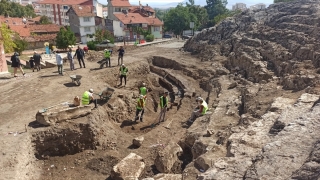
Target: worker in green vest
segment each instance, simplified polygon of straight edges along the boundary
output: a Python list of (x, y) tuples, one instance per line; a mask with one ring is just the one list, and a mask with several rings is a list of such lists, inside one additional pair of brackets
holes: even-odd
[(160, 113), (159, 119), (159, 123), (164, 121), (165, 120), (165, 116), (167, 109), (169, 101), (168, 96), (168, 94), (170, 93), (166, 92), (163, 94), (164, 95), (160, 97), (160, 102), (159, 102), (161, 110)]
[(143, 95), (143, 97), (144, 95), (146, 99), (147, 91), (148, 91), (146, 87), (146, 84), (144, 83), (142, 83), (142, 85), (139, 89), (139, 94)]
[(120, 85), (119, 86), (123, 85), (122, 84), (122, 80), (124, 77), (124, 81), (125, 85), (123, 86), (126, 86), (127, 77), (128, 73), (128, 68), (123, 64), (122, 64), (119, 70), (120, 76)]
[(208, 109), (208, 106), (206, 102), (200, 97), (196, 99), (198, 100), (197, 101), (199, 105), (197, 109), (192, 113), (190, 119), (189, 117), (188, 123), (193, 123), (197, 117), (199, 117), (205, 115)]
[[(110, 59), (111, 55), (111, 51), (107, 49), (105, 49), (104, 52), (104, 58), (106, 66), (107, 68), (108, 66), (111, 67), (111, 60)], [(105, 64), (102, 64), (102, 67), (99, 68), (102, 68), (103, 66)]]
[(92, 103), (94, 103), (96, 109), (97, 107), (97, 101), (98, 100), (94, 99), (93, 94), (93, 89), (89, 89), (89, 91), (85, 91), (82, 96), (82, 105), (88, 105)]
[[(141, 122), (143, 122), (143, 117), (145, 105), (145, 100), (143, 95), (140, 95), (138, 99), (137, 98), (136, 113), (135, 120), (133, 121), (137, 122), (138, 119), (140, 119)], [(140, 114), (140, 118), (139, 118), (139, 114)]]

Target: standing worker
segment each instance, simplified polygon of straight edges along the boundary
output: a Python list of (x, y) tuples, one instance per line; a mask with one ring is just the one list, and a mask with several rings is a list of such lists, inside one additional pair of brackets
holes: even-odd
[(188, 123), (193, 123), (197, 117), (199, 117), (205, 115), (208, 109), (208, 105), (207, 104), (202, 98), (197, 98), (197, 102), (199, 103), (199, 109), (196, 109), (196, 110), (192, 112), (191, 116), (188, 121)]
[(96, 109), (97, 107), (97, 99), (94, 99), (93, 94), (93, 89), (89, 89), (89, 91), (85, 91), (83, 95), (82, 96), (82, 105), (88, 105), (92, 103), (93, 102), (95, 106)]
[[(111, 61), (110, 60), (111, 52), (107, 49), (104, 50), (104, 55), (106, 66), (107, 68), (108, 66), (111, 67)], [(103, 66), (103, 62), (102, 65), (99, 67), (102, 68)]]
[(120, 49), (116, 50), (119, 52), (118, 59), (118, 67), (120, 64), (120, 58), (121, 60), (121, 64), (123, 64), (123, 57), (125, 52), (122, 45), (121, 47), (120, 45)]
[(139, 89), (139, 94), (143, 95), (146, 99), (147, 91), (148, 91), (146, 87), (146, 84), (144, 83), (142, 83), (142, 85)]
[(58, 73), (63, 76), (63, 60), (60, 54), (58, 52), (56, 55), (56, 61), (58, 68)]
[(75, 53), (73, 58), (75, 58), (76, 55), (81, 69), (82, 68), (81, 61), (84, 67), (85, 69), (86, 67), (85, 66), (84, 59), (85, 55), (84, 50), (81, 49), (79, 45), (78, 48)]
[(122, 64), (119, 70), (120, 76), (120, 87), (122, 84), (122, 79), (124, 78), (125, 85), (123, 86), (126, 86), (127, 76), (128, 72), (128, 68), (123, 64)]
[(140, 95), (138, 100), (137, 101), (136, 111), (135, 120), (134, 119), (135, 123), (139, 118), (139, 114), (141, 111), (140, 117), (140, 121), (143, 122), (143, 117), (145, 104), (145, 100), (143, 95)]
[(165, 116), (167, 109), (169, 100), (168, 98), (168, 94), (170, 93), (166, 92), (163, 94), (164, 95), (160, 97), (160, 106), (161, 110), (160, 112), (159, 123), (162, 122), (164, 122), (165, 118)]
[(21, 63), (19, 57), (19, 53), (15, 52), (13, 56), (11, 56), (11, 62), (12, 60), (11, 67), (15, 68), (14, 69), (14, 77), (17, 77), (16, 72), (17, 74), (17, 70), (19, 67), (19, 69), (23, 75), (24, 76), (25, 74), (21, 66)]
[(74, 65), (74, 59), (72, 57), (72, 48), (69, 48), (69, 51), (67, 53), (67, 59), (69, 60), (70, 68), (71, 71), (75, 70)]
[(38, 72), (39, 71), (41, 70), (41, 64), (40, 63), (42, 59), (41, 55), (39, 54), (35, 51), (34, 52), (33, 58), (34, 60), (35, 66)]

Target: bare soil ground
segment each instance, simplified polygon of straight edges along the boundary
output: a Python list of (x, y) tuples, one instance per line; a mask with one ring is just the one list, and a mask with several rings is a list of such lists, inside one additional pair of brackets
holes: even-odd
[[(156, 152), (171, 141), (177, 142), (184, 137), (188, 127), (185, 123), (196, 105), (195, 96), (207, 97), (210, 108), (216, 108), (221, 106), (222, 100), (240, 95), (241, 91), (224, 91), (220, 93), (211, 92), (205, 84), (211, 81), (217, 74), (212, 71), (212, 62), (203, 62), (187, 53), (178, 50), (184, 42), (174, 42), (172, 43), (138, 48), (127, 52), (123, 61), (129, 69), (128, 81), (125, 87), (119, 86), (117, 57), (113, 56), (111, 60), (112, 68), (99, 69), (98, 60), (86, 61), (86, 68), (69, 71), (68, 65), (64, 66), (66, 72), (64, 76), (59, 76), (56, 68), (44, 69), (39, 72), (29, 72), (26, 77), (22, 77), (7, 79), (0, 79), (1, 94), (0, 105), (0, 175), (0, 179), (109, 179), (111, 168), (132, 151), (143, 157), (147, 165), (142, 177), (150, 177), (158, 173), (154, 166)], [(98, 92), (107, 87), (115, 88), (115, 92), (110, 100), (106, 103), (101, 102), (91, 115), (83, 117), (51, 127), (43, 127), (35, 122), (35, 115), (38, 110), (63, 102), (72, 102), (75, 95), (81, 96), (83, 92), (91, 88)], [(269, 88), (260, 90), (256, 97), (247, 100), (245, 109), (257, 118), (267, 110), (274, 97), (280, 96), (285, 92), (275, 84), (270, 83), (265, 85)], [(139, 85), (144, 81), (151, 91), (148, 95), (147, 106), (144, 118), (144, 122), (132, 123), (135, 115), (135, 104)], [(171, 98), (175, 103), (167, 113), (166, 121), (158, 125), (153, 126), (159, 114), (158, 102), (159, 96), (164, 90), (181, 94)], [(214, 131), (223, 131), (229, 127), (230, 123), (234, 125), (238, 124), (238, 118), (226, 118), (222, 116), (216, 121)], [(172, 169), (172, 173), (181, 173), (185, 166), (191, 161), (186, 151), (180, 162)], [(136, 148), (131, 145), (133, 137), (144, 136), (145, 140), (140, 148)], [(82, 75), (81, 86), (74, 86), (68, 75), (75, 74)], [(227, 75), (220, 74), (221, 78), (219, 83), (222, 89), (228, 89), (230, 81)], [(302, 92), (296, 92), (286, 96), (298, 97)], [(169, 128), (164, 128), (171, 122)], [(44, 147), (39, 144), (46, 143)], [(217, 94), (221, 94), (220, 100)]]

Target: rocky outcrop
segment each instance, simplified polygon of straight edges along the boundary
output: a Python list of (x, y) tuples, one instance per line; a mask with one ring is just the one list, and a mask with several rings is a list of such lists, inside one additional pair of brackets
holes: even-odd
[(299, 0), (288, 3), (281, 3), (271, 4), (267, 9), (255, 11), (248, 10), (230, 18), (228, 18), (217, 25), (208, 29), (205, 29), (186, 42), (184, 49), (198, 55), (204, 61), (215, 61), (216, 57), (221, 55), (228, 57), (225, 66), (230, 70), (237, 68), (237, 73), (253, 82), (268, 82), (275, 76), (280, 77), (280, 82), (285, 89), (300, 90), (315, 84), (319, 76), (316, 71), (320, 64), (320, 45), (319, 41), (320, 36), (319, 32), (320, 0)]
[(140, 147), (142, 144), (144, 140), (144, 137), (141, 136), (141, 137), (134, 138), (132, 144), (137, 147)]
[(171, 169), (175, 163), (176, 162), (179, 160), (179, 156), (182, 155), (182, 149), (177, 143), (171, 142), (162, 150), (158, 152), (157, 156), (154, 162), (156, 167), (159, 172), (164, 173), (170, 173), (171, 171)]
[(138, 180), (138, 179), (142, 173), (145, 167), (145, 163), (143, 159), (141, 157), (134, 153), (131, 153), (123, 159), (116, 165), (113, 168), (111, 172), (111, 178), (115, 180), (128, 180), (126, 179)]

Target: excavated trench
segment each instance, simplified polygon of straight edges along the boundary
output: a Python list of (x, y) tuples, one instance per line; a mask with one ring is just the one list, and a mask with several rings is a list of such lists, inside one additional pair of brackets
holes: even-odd
[(35, 154), (36, 158), (41, 159), (47, 159), (48, 157), (59, 156), (72, 155), (89, 149), (92, 150), (96, 149), (96, 143), (94, 139), (94, 136), (90, 127), (89, 124), (84, 124), (80, 123), (78, 124), (74, 124), (63, 128), (56, 128), (54, 127), (44, 131), (37, 132), (33, 134), (33, 142), (35, 146)]

